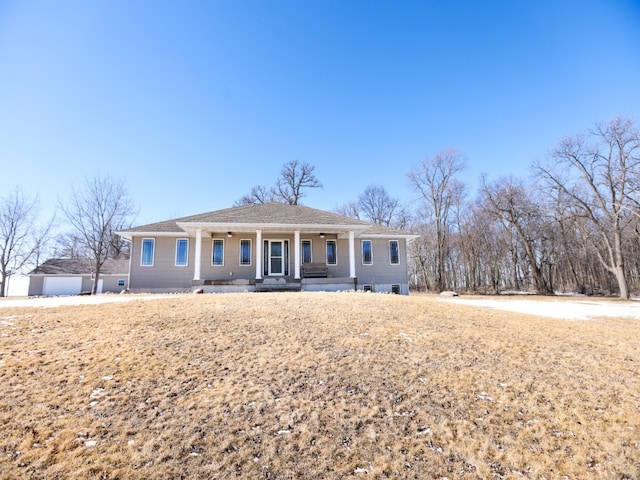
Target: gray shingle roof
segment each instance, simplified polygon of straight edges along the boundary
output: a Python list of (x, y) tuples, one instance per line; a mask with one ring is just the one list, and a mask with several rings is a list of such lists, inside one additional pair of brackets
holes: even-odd
[[(123, 233), (168, 232), (180, 232), (184, 231), (177, 224), (182, 223), (202, 223), (225, 224), (231, 226), (235, 224), (242, 224), (314, 225), (357, 226), (363, 227), (375, 225), (368, 222), (300, 205), (290, 205), (274, 202), (272, 203), (240, 206), (154, 223), (123, 230)], [(381, 228), (388, 232), (393, 229)], [(406, 233), (395, 230), (396, 233)]]
[(186, 228), (186, 224), (210, 224), (224, 230), (233, 230), (234, 226), (245, 225), (263, 226), (266, 230), (269, 226), (300, 225), (308, 226), (316, 225), (321, 226), (344, 227), (345, 232), (351, 227), (363, 234), (414, 237), (411, 233), (383, 226), (337, 214), (300, 205), (291, 205), (275, 202), (270, 203), (246, 205), (198, 214), (135, 227), (120, 232), (125, 238), (131, 238), (130, 234), (161, 233), (182, 233), (186, 231), (180, 225)]
[[(53, 258), (48, 260), (30, 272), (29, 275), (39, 274), (54, 275), (90, 275), (93, 271), (92, 262), (88, 259), (66, 258)], [(129, 267), (129, 259), (106, 259), (101, 269), (101, 274), (105, 274), (128, 275)]]

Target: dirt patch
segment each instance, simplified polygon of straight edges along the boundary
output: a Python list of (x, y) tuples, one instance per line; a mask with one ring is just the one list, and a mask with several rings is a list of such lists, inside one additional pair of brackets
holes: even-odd
[(433, 297), (362, 294), (288, 293), (280, 294), (180, 295), (155, 301), (36, 309), (27, 308), (3, 309), (0, 314), (0, 477), (6, 478), (341, 478), (353, 476), (367, 478), (637, 478), (640, 467), (640, 345), (640, 322), (617, 318), (569, 322), (443, 302)]

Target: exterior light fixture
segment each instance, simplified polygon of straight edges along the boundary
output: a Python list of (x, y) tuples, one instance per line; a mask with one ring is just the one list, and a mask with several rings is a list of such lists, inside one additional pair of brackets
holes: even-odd
[(325, 238), (325, 234), (324, 233), (320, 233), (320, 238)]
[(228, 231), (230, 232), (227, 232), (227, 237), (231, 238), (233, 236), (232, 232)]

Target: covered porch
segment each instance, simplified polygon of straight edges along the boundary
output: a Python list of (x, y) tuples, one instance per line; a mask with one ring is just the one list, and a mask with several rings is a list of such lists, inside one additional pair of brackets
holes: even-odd
[[(304, 228), (293, 229), (289, 226), (271, 226), (259, 228), (247, 225), (195, 225), (191, 222), (178, 225), (194, 239), (194, 254), (192, 288), (204, 291), (287, 291), (352, 290), (357, 287), (356, 262), (356, 236), (367, 227), (358, 225), (348, 230), (332, 225), (315, 225)], [(240, 258), (239, 266), (235, 260), (236, 254)]]

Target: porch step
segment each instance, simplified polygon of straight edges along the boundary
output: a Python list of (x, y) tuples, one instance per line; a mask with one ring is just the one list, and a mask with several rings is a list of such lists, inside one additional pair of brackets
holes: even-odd
[(255, 288), (257, 292), (270, 292), (293, 291), (301, 291), (301, 283), (299, 280), (295, 280), (287, 282), (284, 278), (275, 279), (271, 278), (268, 278), (261, 281), (257, 280), (256, 279)]

